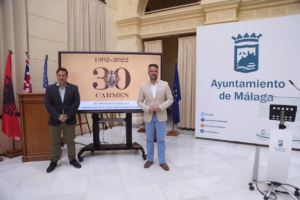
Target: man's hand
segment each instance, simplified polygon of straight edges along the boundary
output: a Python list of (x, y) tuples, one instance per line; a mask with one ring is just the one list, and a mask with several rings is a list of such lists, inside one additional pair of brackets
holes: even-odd
[(153, 110), (157, 112), (160, 112), (161, 110), (159, 106), (155, 106), (157, 107), (153, 107)]
[(161, 110), (159, 106), (155, 106), (157, 107), (150, 107), (149, 109), (149, 113), (153, 113), (155, 111), (156, 112), (160, 112)]
[(154, 107), (150, 107), (149, 109), (149, 113), (153, 113), (154, 109)]
[(62, 122), (64, 122), (68, 119), (67, 115), (63, 114), (62, 113), (58, 119)]

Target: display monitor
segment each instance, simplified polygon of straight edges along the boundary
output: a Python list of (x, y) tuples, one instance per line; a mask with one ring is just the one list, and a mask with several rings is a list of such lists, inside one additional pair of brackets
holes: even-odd
[(159, 68), (159, 80), (161, 76), (162, 58), (161, 53), (106, 52), (81, 52), (59, 51), (59, 67), (68, 69), (68, 77), (67, 81), (78, 86), (80, 95), (80, 104), (78, 112), (84, 113), (109, 112), (142, 112), (141, 108), (138, 106), (137, 101), (141, 85), (149, 80), (148, 71), (148, 66), (151, 64), (156, 64)]

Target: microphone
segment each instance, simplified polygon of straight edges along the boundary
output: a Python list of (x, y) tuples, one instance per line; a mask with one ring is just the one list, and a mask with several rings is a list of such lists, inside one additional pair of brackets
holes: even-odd
[(296, 87), (294, 83), (290, 80), (289, 81), (296, 89), (300, 91), (300, 89)]

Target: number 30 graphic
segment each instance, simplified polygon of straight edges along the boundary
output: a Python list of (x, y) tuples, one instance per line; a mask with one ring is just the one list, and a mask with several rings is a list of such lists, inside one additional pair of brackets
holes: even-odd
[[(100, 77), (96, 77), (99, 79), (103, 79), (105, 83), (105, 84), (104, 88), (96, 88), (98, 87), (98, 83), (96, 82), (93, 83), (93, 87), (98, 90), (104, 90), (108, 88), (112, 88), (116, 87), (117, 89), (122, 90), (126, 89), (130, 84), (131, 80), (131, 78), (130, 74), (128, 70), (122, 67), (119, 68), (114, 71), (110, 71), (106, 68), (102, 67), (98, 67), (93, 70), (93, 74), (96, 75), (98, 75), (98, 70), (103, 70), (104, 72), (104, 76)], [(119, 76), (119, 70), (124, 70), (125, 74), (125, 84), (124, 88), (120, 88), (119, 86), (119, 82), (121, 79)]]

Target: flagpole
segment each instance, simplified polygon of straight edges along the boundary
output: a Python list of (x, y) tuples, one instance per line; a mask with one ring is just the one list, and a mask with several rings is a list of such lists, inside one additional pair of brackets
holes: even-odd
[[(172, 119), (173, 123), (173, 129), (168, 132), (167, 135), (168, 136), (176, 136), (177, 137), (180, 133), (179, 132), (174, 130), (174, 128), (175, 124), (173, 120)], [(177, 62), (177, 60), (175, 60), (175, 65)]]
[[(3, 159), (0, 155), (0, 162), (4, 161), (3, 160)], [(0, 115), (0, 119), (2, 119), (2, 115)], [(0, 143), (0, 145), (1, 145), (1, 144)]]

